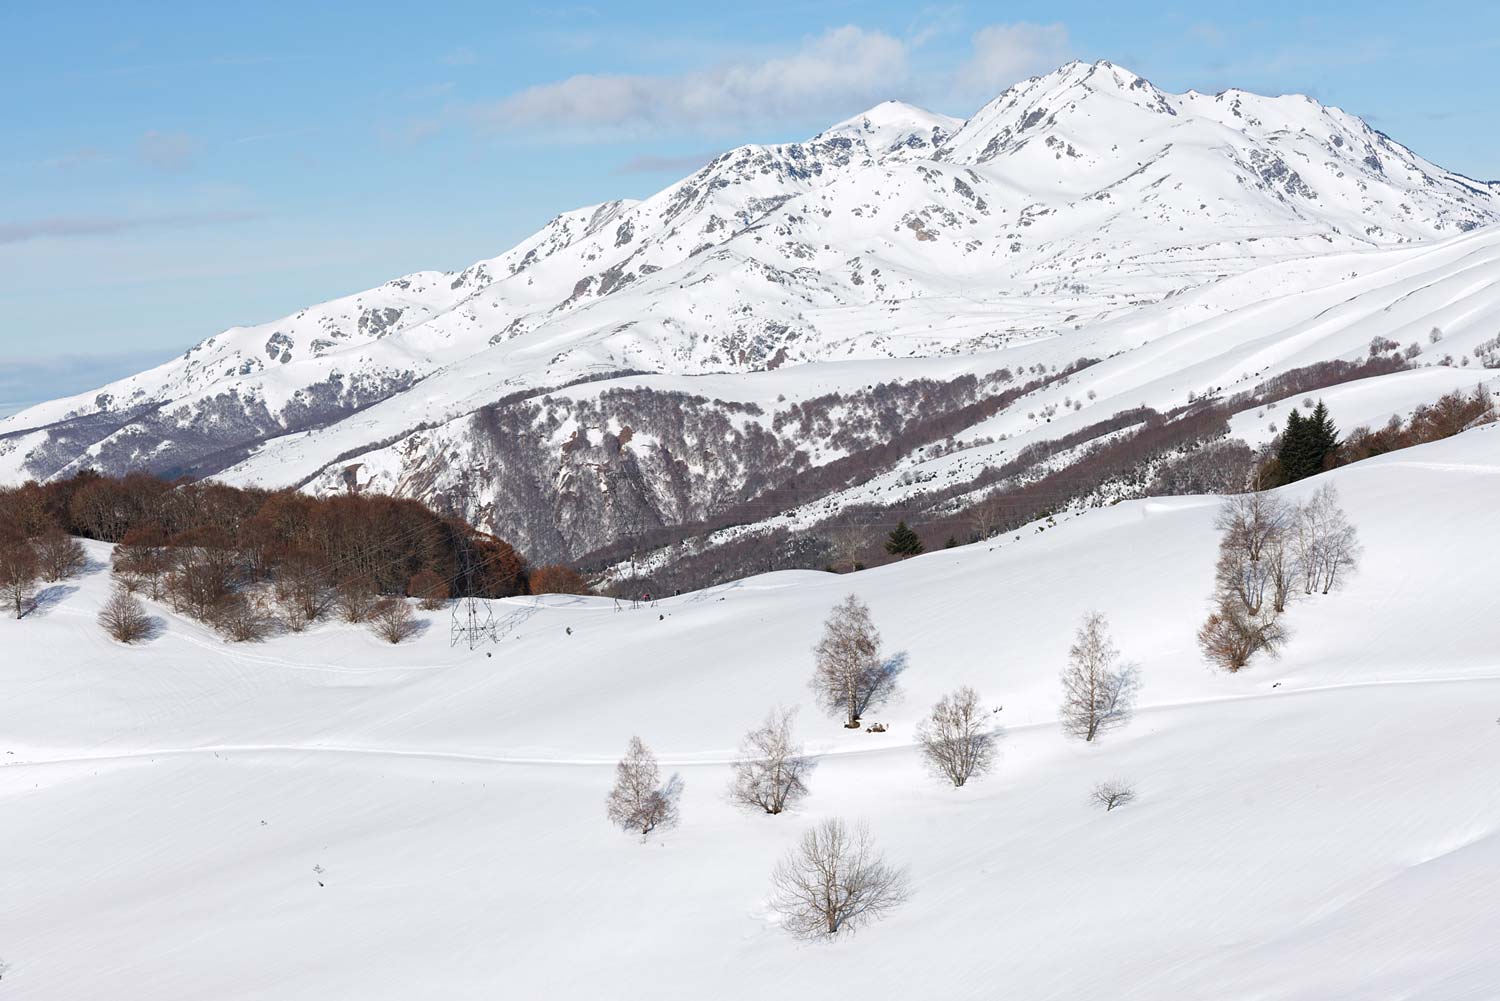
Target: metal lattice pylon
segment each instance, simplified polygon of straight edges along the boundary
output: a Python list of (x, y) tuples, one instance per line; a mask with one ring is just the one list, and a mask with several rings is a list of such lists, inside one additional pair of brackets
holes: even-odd
[(450, 646), (456, 646), (465, 641), (472, 651), (483, 642), (497, 642), (497, 631), (490, 602), (476, 597), (473, 554), (464, 548), (462, 557), (463, 563), (464, 597), (454, 603), (450, 628)]

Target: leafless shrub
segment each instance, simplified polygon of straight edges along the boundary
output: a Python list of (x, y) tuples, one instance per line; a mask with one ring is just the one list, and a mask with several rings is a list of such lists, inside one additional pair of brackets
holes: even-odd
[(408, 603), (404, 600), (392, 597), (385, 597), (375, 603), (369, 617), (372, 628), (376, 635), (392, 644), (398, 644), (415, 634), (418, 628), (418, 623)]
[(741, 743), (740, 756), (733, 766), (730, 796), (736, 804), (775, 815), (792, 806), (808, 792), (804, 779), (813, 767), (813, 760), (803, 755), (801, 745), (795, 742), (791, 730), (796, 709), (778, 709), (771, 712), (761, 726), (749, 732)]
[(1119, 664), (1119, 654), (1109, 636), (1107, 620), (1101, 613), (1091, 612), (1084, 617), (1069, 652), (1069, 664), (1061, 676), (1064, 696), (1060, 712), (1060, 721), (1066, 734), (1092, 741), (1104, 732), (1128, 721), (1139, 686), (1139, 671), (1133, 664)]
[(1136, 794), (1132, 785), (1122, 779), (1113, 779), (1101, 783), (1094, 787), (1091, 793), (1091, 800), (1098, 805), (1103, 806), (1109, 812), (1134, 800)]
[(771, 906), (788, 932), (803, 939), (830, 939), (883, 916), (910, 897), (907, 870), (890, 865), (875, 847), (867, 828), (861, 823), (851, 832), (839, 818), (831, 818), (808, 830), (773, 870)]
[(272, 621), (260, 604), (242, 593), (233, 592), (219, 599), (211, 611), (209, 621), (218, 632), (227, 639), (236, 642), (253, 642), (262, 640), (271, 631)]
[(979, 696), (972, 688), (963, 687), (935, 703), (927, 717), (918, 724), (916, 736), (923, 757), (934, 773), (952, 782), (955, 787), (962, 787), (971, 778), (984, 775), (993, 766), (996, 739), (989, 715), (981, 708)]
[(1244, 667), (1255, 653), (1262, 652), (1274, 657), (1278, 655), (1289, 634), (1273, 613), (1251, 615), (1232, 601), (1221, 601), (1199, 630), (1197, 637), (1200, 649), (1209, 661), (1231, 672), (1235, 672)]
[(680, 776), (674, 774), (665, 784), (661, 784), (659, 767), (653, 754), (638, 737), (633, 736), (623, 759), (617, 764), (616, 781), (607, 798), (607, 814), (610, 820), (625, 830), (637, 832), (645, 837), (658, 828), (665, 829), (675, 826), (679, 819), (678, 803), (683, 785)]
[(346, 622), (359, 623), (367, 621), (374, 610), (376, 595), (373, 583), (365, 578), (351, 578), (340, 582), (336, 587), (335, 605), (341, 618)]
[(846, 728), (857, 728), (861, 716), (867, 711), (878, 708), (894, 694), (897, 678), (905, 663), (903, 654), (887, 659), (882, 658), (880, 637), (871, 620), (868, 606), (855, 595), (851, 594), (835, 608), (825, 623), (824, 634), (815, 648), (816, 664), (812, 687), (824, 709), (833, 714), (844, 714)]
[(128, 644), (147, 638), (150, 633), (150, 619), (143, 605), (133, 594), (122, 588), (117, 588), (102, 608), (98, 617), (99, 623), (114, 640)]
[(88, 560), (84, 547), (77, 539), (60, 530), (55, 530), (43, 534), (35, 542), (41, 575), (48, 581), (59, 581), (77, 576), (87, 566)]

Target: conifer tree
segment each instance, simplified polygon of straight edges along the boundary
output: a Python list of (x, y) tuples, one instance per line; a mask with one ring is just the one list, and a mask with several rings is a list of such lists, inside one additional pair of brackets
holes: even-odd
[(1298, 410), (1294, 408), (1288, 416), (1277, 456), (1285, 482), (1293, 482), (1306, 477), (1314, 471), (1310, 434), (1310, 423), (1302, 418)]
[(1307, 425), (1311, 445), (1310, 450), (1316, 458), (1311, 473), (1321, 472), (1327, 465), (1328, 459), (1337, 449), (1339, 442), (1337, 429), (1332, 421), (1325, 404), (1319, 400)]
[(895, 529), (890, 532), (885, 546), (887, 552), (895, 556), (906, 557), (921, 554), (925, 548), (916, 532), (909, 528), (904, 520), (900, 520)]

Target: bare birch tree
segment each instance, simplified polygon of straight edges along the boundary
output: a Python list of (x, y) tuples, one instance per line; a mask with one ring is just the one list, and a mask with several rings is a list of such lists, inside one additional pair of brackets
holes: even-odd
[(823, 708), (831, 714), (844, 714), (846, 728), (857, 728), (864, 713), (881, 705), (894, 694), (897, 676), (904, 666), (904, 658), (900, 655), (888, 659), (882, 658), (880, 637), (871, 620), (868, 606), (852, 593), (834, 609), (825, 623), (823, 636), (815, 648), (816, 666), (812, 686)]
[(1066, 734), (1092, 741), (1104, 732), (1129, 720), (1139, 685), (1138, 669), (1132, 664), (1120, 664), (1118, 651), (1109, 637), (1107, 619), (1097, 611), (1086, 614), (1076, 633), (1075, 640), (1069, 651), (1069, 665), (1061, 674), (1064, 696), (1060, 712), (1060, 721)]
[(740, 746), (740, 756), (733, 766), (730, 796), (735, 803), (773, 815), (781, 813), (807, 794), (805, 779), (813, 767), (813, 760), (804, 755), (802, 747), (793, 739), (792, 730), (796, 709), (776, 709), (769, 714), (763, 724), (746, 735)]
[(607, 798), (607, 814), (610, 820), (625, 830), (637, 832), (644, 837), (654, 830), (674, 827), (679, 818), (678, 805), (683, 784), (680, 776), (674, 774), (665, 784), (661, 784), (659, 767), (655, 757), (637, 736), (633, 736), (623, 759), (617, 764), (616, 781)]
[(933, 706), (928, 716), (917, 725), (916, 737), (924, 759), (934, 773), (952, 782), (955, 787), (962, 787), (970, 778), (982, 776), (993, 766), (995, 752), (996, 736), (990, 721), (991, 714), (982, 709), (978, 694), (967, 685), (944, 697)]
[(36, 585), (40, 572), (39, 560), (34, 548), (26, 539), (0, 539), (0, 592), (18, 620), (31, 610), (36, 600)]
[(836, 521), (828, 532), (828, 537), (835, 559), (835, 565), (845, 565), (850, 573), (857, 570), (859, 558), (872, 542), (872, 535), (868, 527), (860, 523), (855, 514), (848, 514)]
[(1355, 571), (1362, 550), (1355, 527), (1351, 524), (1340, 506), (1336, 489), (1332, 484), (1325, 484), (1299, 509), (1296, 527), (1296, 551), (1304, 593), (1312, 594), (1316, 589), (1325, 595), (1335, 588), (1347, 574)]
[(771, 906), (789, 933), (804, 939), (830, 939), (879, 918), (909, 898), (909, 883), (906, 869), (892, 866), (875, 846), (866, 826), (860, 823), (851, 832), (839, 818), (831, 818), (808, 830), (773, 870)]

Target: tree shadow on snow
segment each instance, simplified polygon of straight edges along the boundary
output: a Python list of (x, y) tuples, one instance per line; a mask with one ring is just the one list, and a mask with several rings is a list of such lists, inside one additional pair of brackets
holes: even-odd
[(79, 591), (79, 586), (56, 584), (44, 588), (36, 594), (27, 615), (37, 617), (44, 617), (69, 597)]

